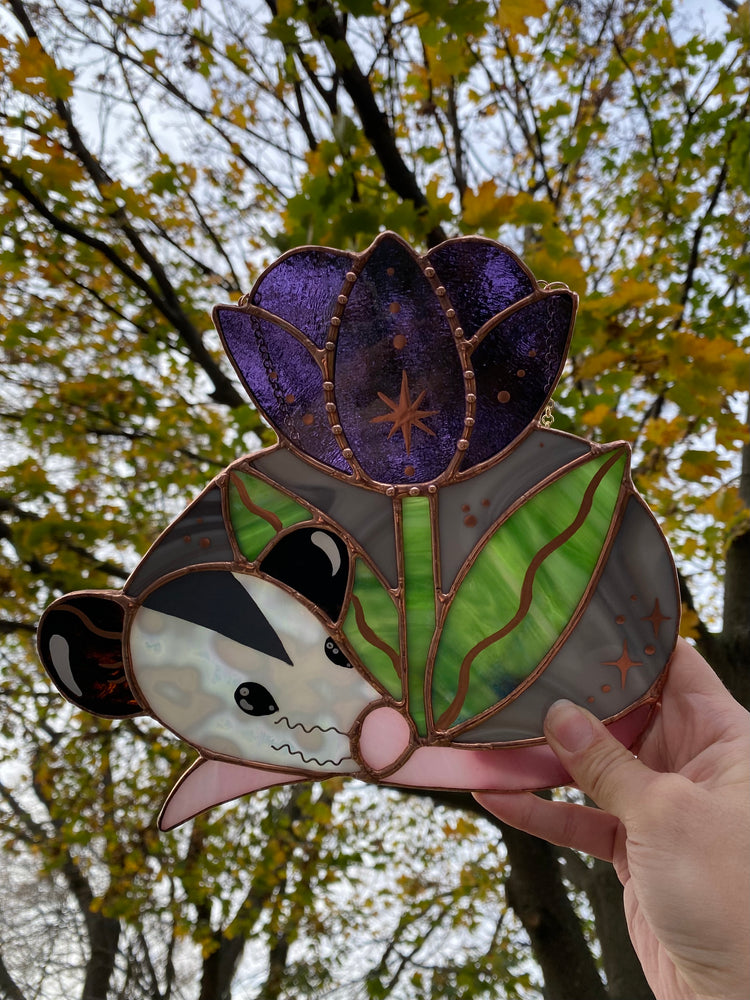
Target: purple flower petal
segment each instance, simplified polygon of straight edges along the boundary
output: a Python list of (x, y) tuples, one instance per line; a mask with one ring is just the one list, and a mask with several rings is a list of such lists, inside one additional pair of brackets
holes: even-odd
[(347, 273), (352, 268), (352, 256), (339, 251), (322, 248), (307, 248), (293, 251), (281, 258), (262, 275), (250, 295), (250, 302), (290, 323), (311, 339), (318, 347), (322, 347), (327, 338), (330, 319), (334, 312)]
[(461, 471), (465, 471), (499, 453), (527, 429), (543, 408), (556, 382), (565, 359), (573, 322), (575, 295), (567, 290), (551, 292), (519, 309), (488, 332), (472, 354), (472, 365), (476, 378), (476, 420)]
[(463, 375), (450, 327), (440, 301), (412, 251), (401, 240), (389, 235), (379, 238), (349, 294), (340, 324), (336, 353), (334, 383), (339, 418), (349, 444), (367, 476), (384, 483), (427, 482), (442, 473), (455, 455), (465, 416), (465, 393)]
[(470, 237), (451, 240), (442, 244), (429, 254), (427, 260), (435, 269), (467, 337), (473, 336), (483, 324), (512, 304), (530, 295), (536, 286), (523, 265), (513, 253), (501, 245), (486, 239)]
[[(324, 248), (305, 248), (288, 253), (261, 275), (244, 307), (222, 307), (215, 311), (217, 325), (240, 376), (273, 427), (293, 448), (347, 475), (359, 468), (366, 479), (383, 484), (420, 484), (444, 477), (460, 455), (462, 472), (499, 454), (527, 430), (542, 409), (559, 376), (571, 330), (575, 296), (567, 290), (542, 292), (525, 265), (506, 247), (478, 237), (448, 241), (421, 259), (401, 238), (386, 232), (365, 253), (354, 255)], [(463, 373), (470, 368), (477, 382)]]
[(285, 330), (264, 318), (253, 315), (241, 308), (227, 306), (214, 309), (214, 318), (228, 353), (254, 401), (280, 436), (308, 455), (327, 465), (346, 473), (352, 472), (332, 435), (324, 404), (323, 381), (320, 368), (306, 347)]

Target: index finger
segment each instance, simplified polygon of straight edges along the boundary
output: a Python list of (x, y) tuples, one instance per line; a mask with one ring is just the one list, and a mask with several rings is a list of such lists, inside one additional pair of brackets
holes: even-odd
[(596, 808), (542, 798), (530, 792), (511, 793), (473, 793), (477, 802), (500, 820), (520, 830), (560, 846), (568, 847), (609, 862), (613, 861), (615, 840), (619, 826), (618, 820), (613, 816)]

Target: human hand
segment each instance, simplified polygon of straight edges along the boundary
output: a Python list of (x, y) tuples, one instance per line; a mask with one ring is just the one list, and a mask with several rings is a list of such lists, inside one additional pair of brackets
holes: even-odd
[(701, 656), (683, 640), (679, 640), (663, 691), (661, 706), (636, 758), (589, 713), (568, 702), (557, 702), (546, 716), (545, 731), (549, 743), (574, 781), (601, 809), (540, 798), (532, 793), (476, 794), (477, 801), (501, 820), (538, 837), (612, 862), (624, 889), (624, 906), (631, 938), (647, 979), (658, 1000), (748, 1000), (750, 996), (750, 715), (733, 699)]

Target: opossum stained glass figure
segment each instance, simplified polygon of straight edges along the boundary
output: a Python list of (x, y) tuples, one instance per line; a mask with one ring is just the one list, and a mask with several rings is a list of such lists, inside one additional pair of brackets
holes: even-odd
[(598, 445), (542, 426), (541, 415), (564, 364), (578, 299), (566, 287), (539, 283), (513, 252), (479, 237), (450, 240), (421, 257), (395, 235), (385, 232), (361, 255), (317, 247), (294, 250), (269, 267), (237, 306), (218, 306), (214, 318), (228, 353), (253, 400), (279, 435), (279, 444), (238, 460), (216, 478), (154, 544), (121, 591), (72, 593), (51, 604), (40, 625), (39, 648), (45, 666), (65, 696), (88, 711), (113, 718), (148, 713), (198, 750), (200, 757), (172, 791), (159, 822), (166, 830), (212, 805), (272, 785), (345, 774), (400, 787), (515, 790), (552, 786), (567, 779), (543, 738), (542, 721), (551, 702), (564, 695), (590, 707), (629, 746), (641, 735), (655, 705), (677, 634), (679, 603), (674, 568), (665, 539), (630, 480), (627, 444)]

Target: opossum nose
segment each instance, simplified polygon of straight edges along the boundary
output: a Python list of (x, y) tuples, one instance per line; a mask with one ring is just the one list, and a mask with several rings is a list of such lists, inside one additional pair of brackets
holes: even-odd
[(273, 714), (279, 710), (278, 706), (270, 692), (261, 684), (254, 682), (244, 682), (238, 686), (234, 694), (235, 701), (242, 711), (251, 716), (261, 716)]

